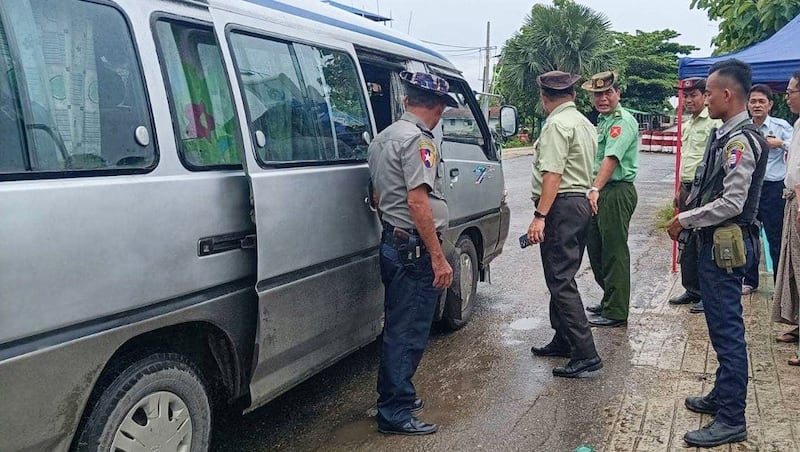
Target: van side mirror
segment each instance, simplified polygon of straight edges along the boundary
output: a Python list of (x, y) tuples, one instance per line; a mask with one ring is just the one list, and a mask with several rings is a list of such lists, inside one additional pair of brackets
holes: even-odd
[(500, 110), (500, 127), (501, 133), (504, 138), (508, 138), (515, 135), (517, 133), (519, 125), (517, 108), (509, 105), (503, 105)]

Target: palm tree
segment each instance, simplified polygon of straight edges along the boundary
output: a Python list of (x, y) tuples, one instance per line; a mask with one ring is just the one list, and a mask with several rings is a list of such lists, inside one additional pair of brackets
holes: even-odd
[(585, 77), (614, 67), (613, 40), (610, 22), (606, 16), (586, 6), (577, 4), (571, 0), (554, 0), (553, 6), (534, 5), (524, 25), (504, 46), (497, 74), (498, 90), (510, 102), (518, 107), (523, 118), (531, 119), (544, 117), (538, 102), (538, 89), (535, 78), (546, 71), (557, 70), (579, 74)]

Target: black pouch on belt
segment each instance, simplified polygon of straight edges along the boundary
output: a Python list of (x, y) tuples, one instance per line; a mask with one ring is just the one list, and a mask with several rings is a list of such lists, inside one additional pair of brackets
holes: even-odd
[(416, 267), (416, 262), (420, 257), (422, 253), (420, 238), (416, 235), (410, 234), (406, 231), (395, 227), (393, 234), (401, 263), (406, 267), (412, 269)]
[(742, 228), (738, 225), (728, 225), (717, 228), (713, 233), (713, 253), (715, 262), (719, 268), (726, 269), (728, 273), (732, 273), (733, 268), (743, 267), (746, 263), (746, 251)]

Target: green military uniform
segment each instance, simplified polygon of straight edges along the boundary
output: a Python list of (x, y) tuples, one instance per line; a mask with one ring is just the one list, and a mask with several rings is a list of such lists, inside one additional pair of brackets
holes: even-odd
[[(626, 321), (628, 316), (631, 290), (630, 261), (630, 254), (627, 242), (630, 220), (638, 201), (636, 190), (633, 183), (638, 173), (638, 124), (634, 117), (619, 104), (609, 114), (601, 114), (598, 119), (598, 152), (595, 160), (594, 171), (595, 178), (605, 157), (613, 157), (618, 160), (618, 164), (609, 180), (601, 191), (598, 201), (598, 213), (591, 222), (587, 243), (587, 249), (595, 279), (604, 292), (600, 305), (602, 309), (601, 314), (606, 319)], [(608, 73), (595, 75), (583, 88), (597, 93), (607, 90), (616, 82), (616, 73), (606, 76)]]

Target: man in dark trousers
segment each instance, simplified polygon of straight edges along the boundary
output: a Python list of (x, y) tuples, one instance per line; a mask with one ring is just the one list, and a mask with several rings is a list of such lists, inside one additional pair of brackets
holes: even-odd
[(758, 231), (756, 216), (770, 149), (749, 118), (746, 108), (751, 82), (751, 68), (741, 61), (731, 59), (716, 63), (710, 70), (706, 86), (706, 103), (711, 117), (725, 122), (715, 133), (698, 172), (702, 175), (695, 183), (687, 200), (690, 209), (673, 218), (668, 225), (668, 233), (675, 240), (685, 230), (692, 230), (699, 242), (698, 267), (701, 291), (709, 335), (719, 363), (714, 388), (705, 397), (688, 397), (684, 403), (689, 410), (715, 416), (713, 421), (700, 429), (686, 433), (684, 439), (691, 446), (709, 447), (743, 441), (747, 438), (745, 411), (748, 377), (748, 362), (741, 299), (741, 288), (747, 262), (753, 260)]
[(379, 431), (386, 434), (421, 435), (435, 433), (439, 426), (421, 421), (412, 414), (424, 405), (417, 395), (412, 380), (427, 344), (436, 305), (442, 291), (451, 285), (454, 274), (441, 248), (441, 236), (448, 224), (448, 208), (443, 196), (440, 166), (440, 146), (431, 131), (439, 122), (446, 106), (457, 107), (456, 101), (448, 95), (449, 86), (446, 80), (428, 73), (402, 71), (400, 75), (406, 86), (405, 112), (400, 119), (382, 131), (369, 146), (368, 163), (383, 227), (380, 254), (381, 275), (385, 288), (385, 316), (382, 353), (378, 376), (377, 422)]
[(553, 71), (538, 76), (537, 83), (540, 87), (540, 99), (548, 116), (536, 146), (532, 168), (532, 198), (535, 204), (534, 216), (528, 231), (528, 239), (533, 243), (541, 244), (540, 248), (546, 283), (550, 292), (550, 321), (555, 334), (551, 342), (542, 347), (532, 347), (532, 354), (540, 356), (562, 356), (571, 358), (566, 366), (553, 368), (553, 375), (563, 377), (579, 377), (603, 367), (597, 352), (575, 279), (582, 261), (591, 213), (586, 195), (591, 186), (593, 162), (597, 148), (596, 129), (576, 107), (574, 86), (580, 76), (558, 71)]

